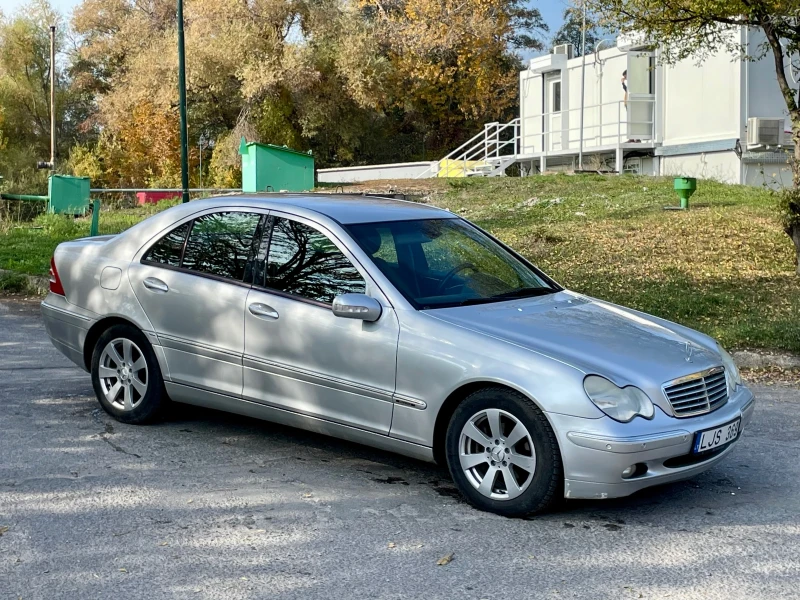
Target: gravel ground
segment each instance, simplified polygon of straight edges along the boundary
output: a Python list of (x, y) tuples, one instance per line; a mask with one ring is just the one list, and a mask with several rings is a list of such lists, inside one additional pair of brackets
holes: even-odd
[(303, 598), (632, 598), (719, 599), (797, 598), (800, 585), (800, 392), (789, 385), (755, 386), (760, 405), (737, 450), (720, 465), (694, 480), (645, 491), (622, 501), (570, 502), (557, 512), (527, 520), (512, 520), (476, 511), (462, 502), (442, 468), (313, 434), (179, 404), (164, 423), (143, 428), (116, 423), (98, 407), (87, 375), (72, 365), (49, 345), (35, 304), (0, 299), (0, 598)]

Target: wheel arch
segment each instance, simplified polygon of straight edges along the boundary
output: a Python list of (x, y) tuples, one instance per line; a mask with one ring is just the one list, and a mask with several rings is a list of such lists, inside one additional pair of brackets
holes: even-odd
[(92, 325), (88, 331), (83, 346), (83, 359), (87, 371), (91, 372), (92, 358), (96, 344), (102, 334), (112, 326), (121, 324), (130, 326), (141, 332), (141, 330), (135, 323), (128, 319), (117, 316), (109, 316), (101, 319)]
[(506, 383), (488, 380), (466, 382), (451, 392), (441, 405), (436, 418), (433, 435), (433, 452), (436, 463), (442, 466), (446, 466), (445, 451), (445, 441), (447, 429), (451, 418), (459, 404), (470, 395), (478, 390), (493, 388), (521, 394), (535, 404), (550, 422), (549, 418), (539, 402), (529, 394), (522, 390)]

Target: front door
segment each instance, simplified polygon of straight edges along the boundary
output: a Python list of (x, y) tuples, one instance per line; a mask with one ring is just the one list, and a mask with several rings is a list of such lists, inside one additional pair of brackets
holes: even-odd
[(129, 276), (135, 294), (153, 326), (166, 359), (171, 381), (236, 396), (241, 396), (242, 380), (242, 355), (244, 347), (244, 312), (249, 286), (243, 283), (246, 267), (254, 254), (253, 241), (263, 215), (247, 212), (230, 211), (206, 214), (173, 229), (154, 244), (145, 252), (141, 261), (133, 262), (129, 268)]
[(559, 75), (559, 77), (548, 80), (547, 104), (549, 135), (549, 150), (558, 150), (562, 149), (562, 115), (561, 111), (562, 99), (562, 83)]
[(266, 235), (264, 269), (257, 269), (253, 288), (248, 295), (245, 315), (244, 388), (244, 398), (312, 416), (388, 435), (391, 423), (395, 383), (396, 353), (399, 328), (394, 310), (382, 299), (383, 313), (377, 322), (371, 322), (335, 317), (330, 307), (334, 296), (344, 293), (366, 293), (378, 297), (367, 277), (357, 268), (347, 250), (331, 234), (300, 218), (272, 215), (271, 235)]

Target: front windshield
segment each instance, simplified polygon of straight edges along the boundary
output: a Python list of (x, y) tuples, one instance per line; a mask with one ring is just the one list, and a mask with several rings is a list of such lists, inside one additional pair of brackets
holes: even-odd
[(426, 219), (349, 225), (350, 233), (383, 273), (417, 309), (428, 309), (499, 301), (534, 296), (555, 292), (557, 288), (477, 228), (460, 219)]

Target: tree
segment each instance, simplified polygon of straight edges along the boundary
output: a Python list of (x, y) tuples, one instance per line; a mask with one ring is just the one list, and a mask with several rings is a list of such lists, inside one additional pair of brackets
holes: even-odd
[(518, 105), (518, 85), (519, 59), (509, 50), (513, 48), (542, 50), (543, 46), (537, 35), (547, 29), (538, 11), (517, 0), (360, 0), (365, 17), (374, 26), (381, 54), (387, 57), (389, 65), (384, 88), (384, 109), (401, 108), (406, 120), (413, 122), (416, 129), (434, 132), (443, 148), (462, 141), (486, 120), (503, 118)]
[[(605, 23), (624, 32), (639, 32), (645, 39), (657, 41), (662, 49), (662, 60), (671, 63), (692, 56), (702, 58), (710, 53), (725, 51), (735, 53), (748, 60), (757, 60), (769, 55), (774, 65), (777, 80), (792, 126), (793, 153), (790, 160), (793, 176), (793, 189), (785, 191), (782, 204), (785, 230), (794, 243), (798, 259), (797, 274), (800, 275), (800, 106), (798, 102), (798, 89), (790, 84), (787, 70), (796, 68), (800, 49), (800, 0), (682, 0), (678, 2), (654, 2), (650, 0), (589, 0), (589, 5), (598, 14), (603, 14)], [(748, 27), (762, 32), (766, 41), (757, 48), (742, 47), (740, 37), (734, 34), (737, 27)]]
[[(0, 157), (0, 173), (10, 181), (24, 182), (30, 192), (43, 191), (46, 173), (35, 171), (35, 161), (48, 158), (50, 154), (50, 52), (49, 25), (56, 25), (57, 65), (69, 64), (68, 31), (63, 21), (46, 0), (34, 0), (9, 17), (0, 13), (0, 109), (4, 123), (3, 134), (5, 146)], [(57, 166), (62, 163), (72, 145), (88, 138), (84, 123), (91, 110), (91, 97), (81, 92), (74, 84), (68, 68), (56, 68), (56, 148)]]
[[(575, 52), (575, 56), (581, 56), (583, 52), (582, 38), (583, 16), (582, 8), (573, 6), (566, 9), (563, 14), (564, 22), (557, 32), (553, 35), (553, 44), (572, 44)], [(591, 13), (587, 13), (586, 18), (586, 26), (585, 41), (587, 54), (594, 51), (597, 44), (601, 39), (599, 29), (597, 25), (596, 18)]]

